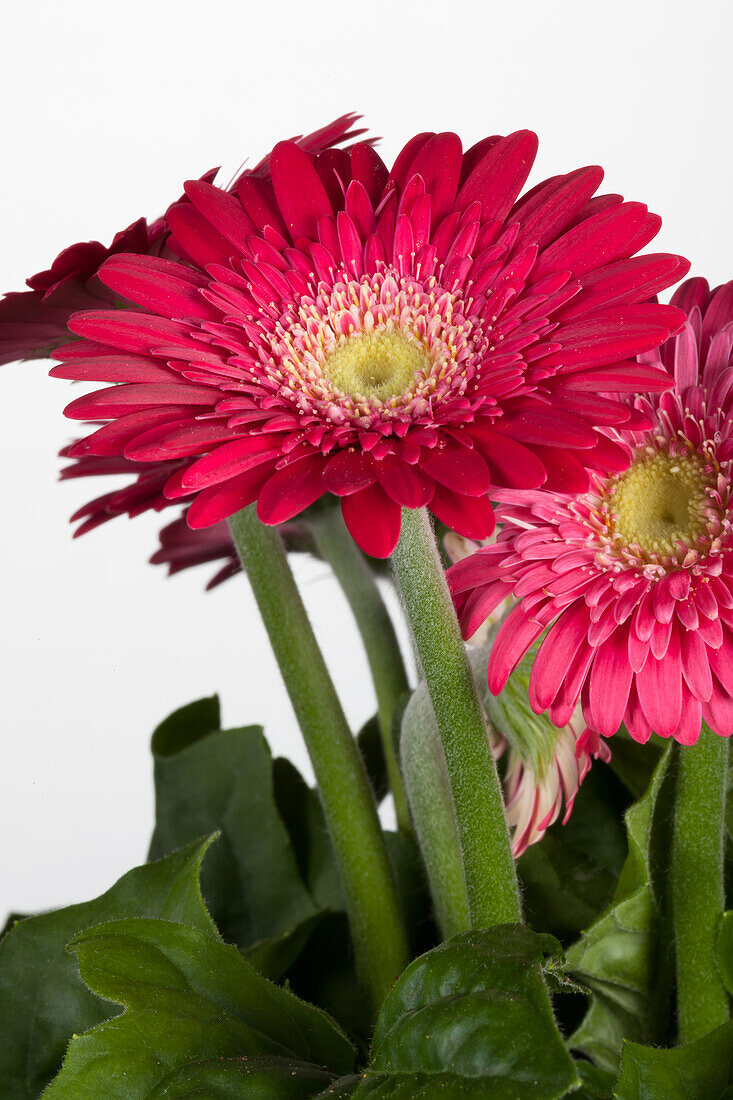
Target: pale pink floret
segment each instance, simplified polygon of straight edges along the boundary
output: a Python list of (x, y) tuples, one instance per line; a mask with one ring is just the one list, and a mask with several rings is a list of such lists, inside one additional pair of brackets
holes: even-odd
[(530, 678), (530, 703), (537, 714), (547, 709), (557, 726), (568, 722), (580, 698), (587, 724), (603, 736), (611, 736), (623, 721), (634, 739), (645, 742), (653, 731), (687, 745), (696, 742), (703, 721), (723, 737), (733, 733), (733, 564), (731, 530), (731, 463), (733, 456), (733, 281), (710, 293), (706, 281), (694, 278), (682, 286), (672, 300), (689, 314), (684, 330), (644, 360), (663, 363), (674, 375), (674, 388), (661, 395), (635, 399), (633, 407), (653, 418), (653, 428), (642, 437), (623, 430), (614, 436), (635, 464), (662, 462), (668, 478), (681, 477), (685, 470), (699, 488), (689, 538), (678, 538), (660, 551), (627, 539), (619, 528), (618, 478), (594, 476), (592, 491), (574, 497), (566, 493), (497, 491), (503, 528), (495, 543), (450, 569), (450, 581), (467, 636), (510, 594), (520, 601), (502, 625), (489, 661), (489, 687), (497, 694), (526, 650), (545, 632)]
[(491, 739), (497, 759), (507, 752), (507, 763), (504, 779), (504, 788), (507, 822), (512, 832), (512, 850), (516, 859), (531, 845), (541, 840), (545, 832), (559, 817), (564, 803), (563, 825), (569, 820), (578, 790), (590, 767), (592, 759), (599, 757), (606, 762), (611, 758), (608, 748), (595, 733), (587, 728), (580, 714), (576, 713), (565, 727), (558, 729), (553, 758), (540, 773), (499, 733), (495, 731)]

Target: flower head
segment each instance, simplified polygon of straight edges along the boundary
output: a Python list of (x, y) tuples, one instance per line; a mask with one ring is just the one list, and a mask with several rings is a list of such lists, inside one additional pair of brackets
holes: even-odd
[(500, 629), (489, 663), (488, 683), (498, 693), (525, 652), (546, 631), (529, 678), (529, 698), (536, 713), (547, 709), (556, 725), (567, 723), (580, 698), (588, 726), (604, 736), (611, 736), (624, 721), (633, 738), (645, 742), (653, 731), (687, 745), (696, 742), (703, 720), (721, 736), (733, 734), (733, 555), (731, 479), (733, 456), (733, 281), (711, 292), (703, 279), (691, 279), (672, 298), (689, 313), (683, 332), (644, 359), (673, 371), (674, 389), (633, 401), (633, 408), (652, 422), (645, 434), (622, 431), (614, 436), (631, 463), (624, 473), (594, 477), (590, 490), (577, 496), (540, 490), (529, 493), (499, 492), (502, 529), (496, 542), (452, 567), (448, 575), (467, 635), (509, 594), (520, 600)]
[(518, 199), (536, 152), (536, 137), (527, 131), (483, 140), (464, 153), (456, 134), (421, 134), (409, 141), (389, 171), (368, 142), (335, 148), (353, 134), (350, 116), (326, 129), (317, 141), (281, 142), (253, 172), (244, 172), (229, 193), (201, 180), (186, 184), (186, 200), (167, 211), (168, 247), (179, 259), (118, 255), (105, 261), (98, 278), (137, 309), (82, 312), (69, 325), (81, 339), (66, 349), (58, 376), (115, 384), (76, 400), (66, 411), (72, 418), (110, 421), (77, 447), (75, 454), (121, 454), (140, 463), (185, 459), (185, 465), (164, 487), (170, 497), (194, 495), (187, 518), (193, 528), (213, 525), (254, 501), (264, 523), (287, 522), (327, 492), (337, 495), (353, 538), (371, 555), (388, 556), (399, 536), (401, 508), (427, 505), (447, 525), (468, 538), (486, 538), (494, 526), (488, 486), (587, 488), (587, 469), (616, 470), (626, 455), (596, 429), (605, 424), (645, 425), (644, 415), (612, 395), (667, 385), (662, 369), (628, 358), (655, 347), (682, 323), (679, 311), (648, 300), (684, 273), (686, 261), (666, 255), (632, 257), (656, 234), (660, 221), (639, 203), (625, 203), (617, 196), (592, 197), (603, 177), (599, 168), (587, 168), (545, 181)]

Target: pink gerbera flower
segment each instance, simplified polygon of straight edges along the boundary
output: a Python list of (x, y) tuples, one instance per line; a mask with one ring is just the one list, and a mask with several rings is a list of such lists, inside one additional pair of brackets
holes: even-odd
[(622, 468), (626, 452), (595, 429), (603, 424), (647, 425), (645, 415), (612, 395), (666, 386), (661, 368), (629, 359), (659, 344), (682, 323), (679, 311), (648, 300), (683, 274), (687, 261), (668, 255), (633, 256), (656, 235), (660, 220), (639, 203), (624, 203), (619, 196), (592, 197), (603, 177), (600, 168), (586, 168), (547, 180), (518, 200), (536, 151), (536, 136), (524, 130), (505, 138), (486, 138), (464, 153), (456, 134), (421, 134), (410, 140), (389, 171), (368, 142), (340, 150), (282, 141), (253, 173), (243, 173), (230, 193), (201, 180), (186, 184), (187, 201), (168, 210), (169, 246), (181, 259), (112, 256), (98, 274), (105, 286), (138, 308), (83, 312), (69, 324), (82, 340), (64, 349), (63, 377), (116, 384), (76, 400), (66, 411), (73, 418), (111, 421), (75, 448), (75, 454), (122, 455), (139, 462), (186, 461), (164, 489), (171, 498), (195, 494), (187, 518), (193, 528), (214, 525), (256, 500), (260, 518), (269, 525), (290, 520), (326, 492), (339, 495), (346, 524), (363, 550), (381, 557), (392, 552), (400, 531), (401, 507), (429, 506), (437, 517), (465, 537), (484, 539), (494, 527), (488, 486), (587, 488), (587, 467), (607, 473)]
[(733, 458), (733, 281), (711, 292), (703, 279), (691, 279), (671, 299), (689, 313), (683, 332), (645, 360), (674, 372), (674, 391), (635, 400), (633, 407), (653, 423), (645, 436), (623, 431), (617, 437), (632, 464), (624, 474), (594, 477), (591, 490), (578, 496), (544, 491), (498, 493), (503, 528), (496, 542), (449, 569), (449, 578), (467, 635), (509, 594), (521, 601), (503, 622), (490, 658), (487, 678), (492, 692), (499, 692), (527, 649), (547, 630), (532, 669), (528, 696), (535, 712), (546, 710), (558, 726), (568, 721), (580, 697), (587, 723), (602, 736), (611, 736), (623, 721), (634, 739), (645, 742), (653, 732), (689, 745), (697, 740), (702, 720), (723, 737), (733, 733), (733, 583), (731, 469)]

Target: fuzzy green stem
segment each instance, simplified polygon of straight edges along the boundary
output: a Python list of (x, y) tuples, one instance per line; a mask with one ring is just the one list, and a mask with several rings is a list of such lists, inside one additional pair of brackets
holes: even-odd
[(324, 559), (330, 564), (350, 606), (362, 639), (377, 696), (378, 714), (387, 774), (394, 801), (398, 827), (404, 831), (410, 831), (410, 818), (404, 786), (393, 742), (393, 717), (397, 701), (409, 688), (404, 662), (393, 624), (379, 590), (375, 577), (366, 560), (349, 533), (337, 508), (325, 508), (314, 513), (311, 524), (317, 546)]
[[(425, 509), (403, 510), (401, 538), (391, 560), (407, 613), (437, 723), (448, 772), (462, 852), (472, 927), (479, 929), (497, 923), (520, 921), (521, 917), (517, 880), (498, 775), (486, 730), (485, 721), (437, 549), (430, 519)], [(463, 914), (455, 913), (455, 923), (460, 923)]]
[(364, 766), (335, 690), (277, 532), (259, 521), (253, 505), (230, 518), (231, 532), (243, 566), (247, 574), (308, 750), (341, 874), (359, 975), (375, 1011), (408, 960), (406, 937), (396, 889), (371, 789)]
[(432, 706), (426, 684), (422, 681), (413, 694), (402, 718), (400, 746), (400, 757), (415, 830), (422, 854), (438, 926), (444, 940), (470, 929), (471, 921), (461, 845), (456, 822), (454, 806), (446, 765)]
[(679, 1040), (682, 1044), (693, 1042), (725, 1022), (729, 1016), (728, 998), (716, 965), (716, 942), (724, 907), (724, 851), (728, 742), (703, 725), (699, 740), (694, 746), (680, 746), (673, 834), (671, 878), (672, 910), (676, 956)]

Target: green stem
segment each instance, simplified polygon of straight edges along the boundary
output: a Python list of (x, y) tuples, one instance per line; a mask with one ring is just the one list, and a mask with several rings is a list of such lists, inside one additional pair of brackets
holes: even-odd
[[(392, 558), (395, 575), (403, 598), (436, 719), (446, 763), (462, 851), (472, 928), (521, 920), (519, 895), (500, 785), (486, 729), (485, 721), (435, 542), (430, 519), (425, 510), (404, 510), (400, 540)], [(456, 912), (455, 921), (459, 923), (463, 915)]]
[(446, 765), (427, 685), (422, 681), (413, 694), (403, 716), (400, 745), (400, 757), (415, 830), (422, 854), (439, 929), (444, 939), (472, 928), (466, 884), (462, 849), (456, 822), (454, 806)]
[(254, 504), (229, 519), (234, 542), (249, 580), (310, 755), (343, 882), (358, 971), (375, 1012), (394, 981), (408, 961), (406, 937), (395, 886), (373, 796), (362, 761), (318, 645), (280, 539), (275, 529), (262, 524), (257, 518)]
[(681, 1043), (693, 1042), (726, 1021), (729, 1015), (728, 997), (716, 966), (716, 942), (724, 907), (723, 875), (728, 742), (703, 725), (699, 740), (694, 746), (680, 747), (673, 832), (671, 879), (672, 907), (676, 955), (679, 1039)]
[(329, 563), (348, 601), (360, 632), (374, 684), (377, 699), (379, 722), (388, 779), (393, 796), (398, 826), (402, 831), (410, 831), (410, 818), (404, 786), (394, 746), (392, 733), (393, 717), (397, 701), (409, 688), (402, 655), (395, 631), (372, 570), (346, 528), (338, 508), (327, 507), (313, 513), (311, 524), (317, 546), (324, 559)]

